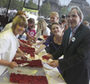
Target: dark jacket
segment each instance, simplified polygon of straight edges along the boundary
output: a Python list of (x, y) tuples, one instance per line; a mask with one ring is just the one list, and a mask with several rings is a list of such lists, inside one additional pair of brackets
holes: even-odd
[(55, 58), (56, 59), (63, 54), (64, 56), (64, 58), (60, 60), (59, 61), (59, 66), (62, 73), (61, 73), (67, 84), (89, 84), (89, 68), (90, 64), (89, 66), (90, 60), (90, 30), (85, 26), (81, 24), (77, 30), (76, 31), (75, 35), (73, 36), (74, 38), (74, 40), (69, 43), (69, 39), (70, 33), (71, 32), (70, 27), (64, 34), (62, 44), (63, 48), (62, 52), (63, 51), (62, 53), (61, 50), (60, 50), (53, 54)]

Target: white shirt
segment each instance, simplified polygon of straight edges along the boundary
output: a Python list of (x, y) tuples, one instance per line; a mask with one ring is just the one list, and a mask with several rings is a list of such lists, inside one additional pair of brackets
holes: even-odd
[[(8, 30), (1, 33), (0, 34), (0, 60), (3, 60), (1, 59), (6, 60), (10, 62), (11, 62), (14, 57), (19, 46), (19, 44), (18, 40), (15, 36), (12, 31), (12, 28), (8, 29)], [(7, 67), (8, 66), (0, 65), (0, 75), (4, 72)]]
[(10, 28), (12, 28), (12, 22), (7, 24), (6, 24), (3, 30), (1, 31), (5, 31), (9, 29)]
[(43, 35), (50, 36), (50, 30), (47, 26), (45, 30), (43, 30)]

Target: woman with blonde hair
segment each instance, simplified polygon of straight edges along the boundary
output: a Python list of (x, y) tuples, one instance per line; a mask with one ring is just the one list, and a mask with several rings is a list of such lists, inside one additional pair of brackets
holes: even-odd
[(59, 23), (59, 16), (58, 12), (53, 11), (53, 12), (50, 13), (50, 24), (48, 26), (51, 30), (52, 23), (56, 23), (54, 22)]
[(58, 12), (51, 12), (50, 15), (50, 22), (52, 23), (57, 22), (58, 24), (59, 20), (59, 16)]
[(16, 37), (17, 35), (21, 35), (22, 33), (23, 32), (24, 32), (27, 25), (27, 22), (25, 17), (23, 16), (19, 16), (21, 15), (17, 16), (13, 19), (12, 26), (12, 28), (10, 28), (7, 30), (0, 33), (0, 77), (1, 79), (3, 74), (7, 68), (8, 67), (13, 68), (19, 65), (15, 62), (12, 62), (12, 60), (14, 57), (16, 53), (17, 52), (18, 52), (19, 43), (17, 38)]
[(37, 31), (37, 35), (36, 38), (38, 36), (39, 37), (40, 35), (44, 35), (42, 36), (46, 37), (50, 36), (50, 30), (47, 26), (47, 24), (45, 20), (44, 19), (40, 19), (38, 22), (37, 26), (38, 26)]

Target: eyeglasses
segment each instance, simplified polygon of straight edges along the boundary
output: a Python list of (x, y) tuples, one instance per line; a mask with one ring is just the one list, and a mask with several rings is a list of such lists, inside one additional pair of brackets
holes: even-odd
[(78, 16), (74, 14), (66, 16), (69, 18), (72, 17), (73, 18)]

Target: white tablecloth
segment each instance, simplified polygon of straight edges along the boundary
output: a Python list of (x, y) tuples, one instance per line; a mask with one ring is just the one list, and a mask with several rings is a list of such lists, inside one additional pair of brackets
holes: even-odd
[[(57, 68), (52, 68), (46, 67), (48, 68), (44, 67), (45, 72), (48, 80), (49, 84), (66, 84), (64, 80), (61, 76)], [(43, 67), (44, 66), (44, 62), (46, 62), (42, 60), (42, 56), (46, 54), (47, 54), (45, 50), (44, 50), (41, 52), (37, 55), (36, 54), (36, 59), (41, 59), (43, 63)]]
[(46, 73), (46, 74), (49, 84), (66, 84), (63, 79), (60, 75), (60, 74), (57, 69), (58, 68), (55, 68), (51, 70), (44, 69)]

